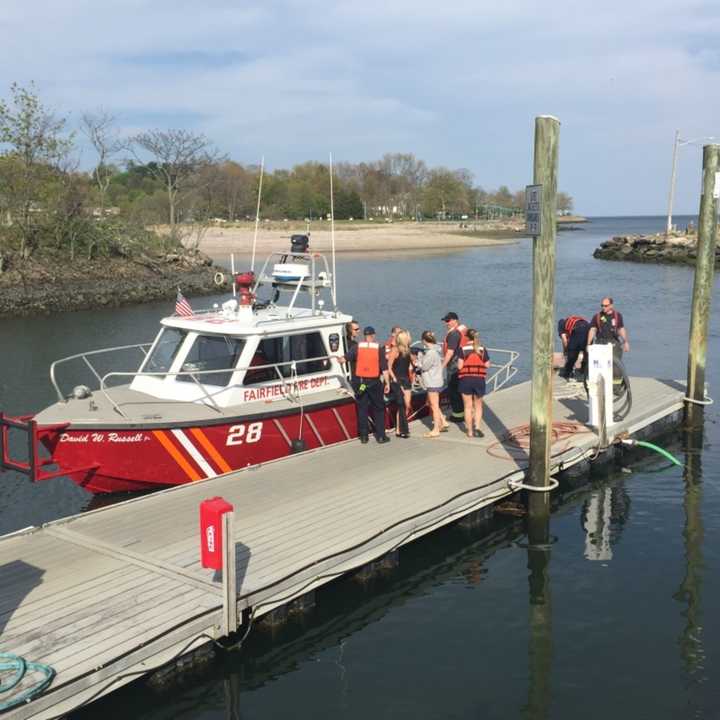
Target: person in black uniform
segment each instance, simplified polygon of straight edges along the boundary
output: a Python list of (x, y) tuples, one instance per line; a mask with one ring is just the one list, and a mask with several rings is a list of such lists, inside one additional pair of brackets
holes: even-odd
[[(347, 323), (346, 322), (345, 333), (345, 341), (346, 355), (353, 347), (357, 347), (360, 330), (359, 323), (354, 319)], [(354, 375), (354, 365), (351, 363), (350, 368), (351, 376)], [(345, 362), (346, 358), (344, 357), (340, 357), (341, 362)]]
[(459, 423), (464, 421), (464, 404), (459, 389), (459, 383), (457, 367), (457, 362), (466, 339), (465, 334), (467, 329), (465, 325), (460, 323), (457, 313), (447, 312), (441, 320), (446, 324), (447, 332), (443, 347), (443, 367), (447, 373), (448, 398), (450, 402), (451, 410), (450, 421)]
[(369, 326), (364, 329), (364, 340), (349, 348), (346, 359), (352, 369), (352, 383), (357, 399), (358, 425), (359, 436), (362, 443), (367, 443), (369, 436), (368, 413), (372, 412), (375, 437), (378, 443), (389, 443), (385, 430), (385, 407), (383, 393), (389, 394), (390, 390), (387, 363), (384, 346), (376, 341), (374, 328)]
[(580, 376), (575, 378), (581, 381), (587, 379), (588, 369), (588, 359), (586, 350), (590, 328), (589, 322), (580, 316), (569, 316), (558, 321), (558, 333), (561, 339), (566, 360), (563, 369), (559, 372), (560, 376), (570, 380), (573, 376), (574, 370), (579, 354), (583, 351), (583, 357), (580, 370)]

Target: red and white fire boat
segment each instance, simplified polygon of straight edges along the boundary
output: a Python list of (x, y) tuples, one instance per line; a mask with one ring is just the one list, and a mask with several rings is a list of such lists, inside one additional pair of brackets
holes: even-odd
[[(58, 360), (51, 365), (50, 378), (59, 401), (35, 415), (13, 417), (0, 413), (2, 467), (29, 475), (34, 482), (65, 475), (93, 494), (143, 490), (191, 482), (357, 437), (355, 403), (346, 368), (337, 358), (345, 353), (345, 326), (352, 318), (336, 310), (334, 281), (325, 256), (307, 251), (307, 236), (293, 236), (290, 252), (272, 253), (260, 272), (235, 275), (233, 298), (210, 310), (186, 316), (176, 315), (162, 319), (160, 332), (152, 343), (93, 351)], [(97, 387), (79, 385), (64, 393), (59, 375), (80, 363), (93, 375)], [(140, 367), (131, 371), (111, 370), (103, 374), (98, 368), (102, 360), (127, 358), (130, 352), (141, 357)], [(511, 353), (510, 361), (496, 372), (491, 388), (510, 379), (516, 353)], [(26, 451), (11, 453), (10, 434), (26, 435)], [(412, 395), (416, 414), (425, 413), (425, 393), (419, 388)], [(267, 300), (258, 298), (262, 289), (270, 291)], [(283, 294), (290, 297), (285, 305), (277, 304)], [(392, 408), (388, 408), (385, 421), (392, 423)], [(330, 310), (322, 297), (329, 296)]]

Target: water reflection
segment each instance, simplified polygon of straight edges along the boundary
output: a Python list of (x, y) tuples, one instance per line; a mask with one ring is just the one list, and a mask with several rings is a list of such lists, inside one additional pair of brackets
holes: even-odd
[(549, 717), (551, 698), (551, 677), (553, 654), (552, 625), (552, 599), (549, 570), (551, 551), (549, 524), (549, 517), (533, 517), (528, 519), (528, 538), (527, 559), (529, 591), (529, 639), (528, 652), (529, 672), (527, 698), (527, 704), (523, 709), (523, 716), (533, 720), (542, 720)]
[(676, 601), (684, 604), (683, 614), (685, 622), (681, 635), (678, 639), (691, 703), (694, 689), (706, 680), (705, 666), (706, 657), (703, 641), (702, 587), (704, 566), (703, 555), (704, 531), (702, 517), (702, 470), (703, 430), (702, 425), (686, 432), (684, 440), (685, 466), (683, 474), (684, 486), (684, 498), (683, 503), (685, 518), (683, 533), (685, 564), (685, 575), (675, 596)]
[(610, 561), (613, 556), (612, 546), (617, 543), (623, 528), (628, 519), (630, 510), (630, 497), (622, 481), (612, 486), (605, 486), (595, 489), (583, 505), (581, 516), (581, 523), (585, 533), (584, 557), (591, 561)]
[(224, 694), (225, 716), (226, 720), (240, 720), (241, 716), (240, 709), (240, 682), (237, 674), (230, 674), (224, 678), (223, 682), (224, 690)]

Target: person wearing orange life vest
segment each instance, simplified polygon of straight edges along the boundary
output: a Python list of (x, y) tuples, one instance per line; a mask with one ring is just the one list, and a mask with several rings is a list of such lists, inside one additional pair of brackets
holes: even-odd
[(459, 389), (464, 405), (464, 415), (467, 437), (483, 437), (484, 434), (481, 429), (483, 406), (483, 398), (486, 393), (486, 380), (490, 359), (486, 348), (480, 344), (479, 332), (474, 329), (468, 329), (466, 335), (466, 343), (462, 346), (458, 362)]
[(448, 392), (451, 408), (450, 420), (459, 423), (463, 421), (464, 413), (464, 405), (458, 387), (457, 361), (460, 355), (460, 350), (467, 340), (466, 335), (467, 330), (466, 326), (460, 323), (457, 314), (449, 311), (441, 320), (446, 323), (447, 332), (443, 347), (443, 355), (442, 368), (447, 370), (448, 386)]
[(565, 318), (561, 318), (558, 323), (558, 333), (562, 343), (565, 360), (564, 367), (559, 371), (559, 375), (569, 380), (572, 378), (580, 352), (584, 352), (578, 380), (583, 380), (587, 378), (588, 368), (588, 361), (586, 349), (590, 327), (589, 321), (580, 316), (572, 315)]
[(364, 330), (364, 340), (349, 349), (346, 359), (354, 369), (351, 381), (357, 398), (358, 427), (359, 436), (362, 443), (367, 443), (369, 438), (369, 428), (368, 415), (371, 410), (374, 426), (373, 430), (377, 443), (389, 443), (385, 430), (385, 407), (383, 395), (390, 393), (388, 370), (384, 346), (376, 341), (374, 328), (367, 326)]

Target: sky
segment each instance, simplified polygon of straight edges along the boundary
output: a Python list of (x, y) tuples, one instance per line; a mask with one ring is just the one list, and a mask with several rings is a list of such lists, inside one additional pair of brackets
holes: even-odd
[[(83, 112), (110, 111), (124, 134), (150, 129), (184, 128), (207, 135), (219, 150), (238, 162), (257, 164), (263, 155), (270, 170), (310, 160), (373, 161), (387, 152), (411, 152), (430, 165), (470, 169), (477, 185), (490, 190), (504, 184), (515, 190), (532, 182), (534, 117), (550, 113), (561, 121), (559, 188), (573, 196), (576, 211), (589, 216), (664, 214), (667, 208), (675, 130), (689, 143), (679, 147), (675, 214), (698, 212), (703, 138), (720, 135), (720, 3), (716, 0), (604, 0), (554, 0), (542, 4), (525, 0), (509, 2), (407, 0), (348, 2), (226, 0), (1, 0), (0, 15), (0, 97), (8, 98), (10, 83), (34, 83), (41, 100), (76, 128)], [(82, 162), (93, 162), (86, 148)]]

